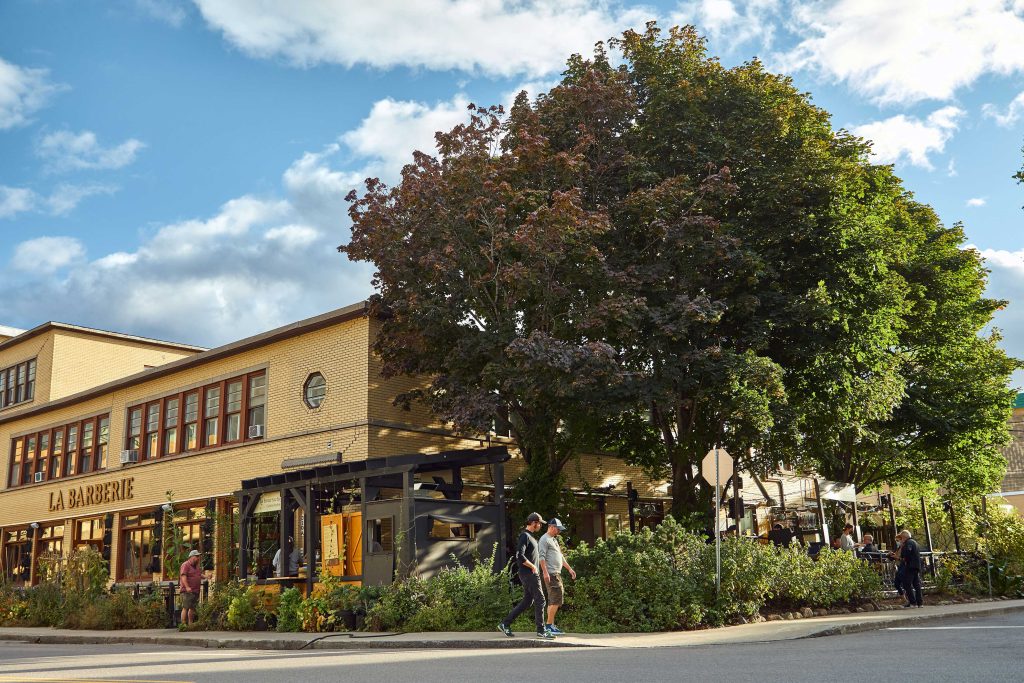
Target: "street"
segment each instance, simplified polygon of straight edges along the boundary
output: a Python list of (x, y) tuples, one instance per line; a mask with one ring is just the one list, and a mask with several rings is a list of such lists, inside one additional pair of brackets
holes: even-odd
[(64, 682), (83, 681), (118, 683), (170, 682), (207, 683), (335, 682), (341, 680), (372, 683), (398, 681), (560, 681), (701, 681), (723, 678), (736, 683), (751, 681), (810, 682), (864, 680), (872, 678), (931, 681), (1021, 681), (1024, 677), (1020, 646), (1024, 635), (1024, 612), (981, 619), (936, 622), (911, 628), (896, 628), (851, 635), (752, 644), (634, 649), (610, 648), (574, 648), (543, 650), (500, 650), (290, 651), (228, 650), (118, 645), (40, 645), (0, 642), (0, 683), (32, 681)]

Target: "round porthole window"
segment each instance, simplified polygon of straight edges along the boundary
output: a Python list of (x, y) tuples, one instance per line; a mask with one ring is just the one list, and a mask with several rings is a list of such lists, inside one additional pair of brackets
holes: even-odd
[(309, 375), (305, 383), (303, 392), (306, 405), (311, 408), (318, 408), (323, 402), (326, 394), (327, 384), (325, 379), (321, 373), (317, 372)]

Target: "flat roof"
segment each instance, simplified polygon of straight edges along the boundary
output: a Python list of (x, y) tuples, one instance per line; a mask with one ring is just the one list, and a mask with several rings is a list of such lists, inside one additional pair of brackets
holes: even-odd
[(49, 321), (27, 331), (0, 326), (0, 334), (5, 334), (4, 329), (19, 333), (12, 338), (0, 343), (0, 351), (18, 344), (51, 330), (60, 330), (71, 331), (96, 336), (146, 344), (193, 352), (202, 352), (207, 348), (192, 345), (132, 335), (54, 321)]
[(14, 337), (24, 333), (25, 330), (4, 325), (0, 325), (0, 336)]
[(368, 302), (362, 301), (354, 304), (217, 347), (183, 358), (58, 399), (12, 414), (0, 416), (0, 424), (21, 419), (64, 407), (123, 388), (175, 373), (179, 371), (212, 362), (235, 354), (366, 315)]

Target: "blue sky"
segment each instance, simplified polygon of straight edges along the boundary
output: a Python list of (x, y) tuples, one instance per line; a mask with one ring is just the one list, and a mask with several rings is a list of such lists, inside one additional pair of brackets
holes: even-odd
[(369, 174), (392, 180), (414, 148), (432, 149), (432, 133), (462, 120), (466, 103), (506, 103), (523, 86), (535, 93), (557, 78), (566, 56), (654, 17), (663, 24), (692, 23), (708, 36), (711, 51), (732, 65), (758, 55), (771, 69), (787, 73), (833, 116), (834, 124), (874, 140), (878, 162), (893, 163), (917, 198), (934, 206), (947, 224), (963, 220), (971, 243), (984, 253), (992, 270), (990, 294), (1012, 301), (997, 321), (1012, 352), (1024, 358), (1024, 189), (1010, 178), (1021, 165), (1024, 119), (1024, 0), (974, 0), (970, 3), (860, 0), (692, 0), (646, 3), (533, 0), (438, 0), (355, 2), (344, 0), (109, 0), (5, 0), (0, 8), (0, 324), (26, 328), (51, 319), (212, 346), (352, 302), (369, 294), (370, 267), (349, 263), (333, 249), (349, 236), (343, 195)]

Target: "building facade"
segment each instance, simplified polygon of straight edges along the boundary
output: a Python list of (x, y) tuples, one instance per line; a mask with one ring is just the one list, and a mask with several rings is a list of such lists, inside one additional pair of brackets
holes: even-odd
[[(74, 548), (95, 547), (109, 560), (112, 581), (154, 581), (174, 573), (165, 558), (169, 539), (202, 553), (204, 566), (218, 578), (250, 574), (265, 577), (303, 572), (290, 566), (289, 555), (298, 553), (296, 564), (320, 563), (321, 539), (284, 538), (303, 529), (302, 524), (261, 523), (261, 515), (285, 517), (269, 495), (246, 512), (249, 526), (239, 535), (241, 482), (283, 476), (303, 465), (331, 463), (346, 467), (405, 454), (437, 454), (507, 445), (513, 455), (504, 466), (510, 482), (523, 467), (510, 439), (494, 433), (471, 439), (451, 433), (420, 406), (407, 411), (392, 405), (395, 396), (416, 384), (409, 378), (382, 379), (371, 348), (376, 324), (360, 303), (209, 350), (55, 323), (0, 338), (0, 460), (4, 486), (0, 491), (0, 566), (6, 581), (27, 585), (39, 580), (43, 560), (64, 557)], [(656, 523), (667, 508), (667, 487), (611, 456), (585, 455), (566, 469), (570, 485), (580, 491), (581, 510), (575, 518), (579, 537), (592, 540), (628, 528), (630, 490), (642, 522)], [(495, 500), (494, 470), (489, 464), (458, 471), (460, 494), (468, 504)], [(437, 516), (427, 533), (455, 544), (475, 536), (474, 522)], [(411, 483), (411, 488), (440, 497), (453, 476), (432, 472)], [(297, 521), (304, 511), (284, 507)], [(320, 501), (322, 511), (330, 510), (331, 501)]]

